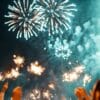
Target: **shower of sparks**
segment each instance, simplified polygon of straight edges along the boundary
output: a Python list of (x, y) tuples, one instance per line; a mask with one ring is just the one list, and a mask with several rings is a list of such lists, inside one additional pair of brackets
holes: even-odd
[(87, 86), (85, 85), (90, 82), (92, 79), (92, 77), (90, 75), (86, 74), (85, 75), (83, 79), (83, 86)]
[(27, 69), (28, 72), (35, 75), (41, 76), (42, 74), (45, 70), (45, 68), (40, 65), (39, 64), (37, 61), (35, 63), (31, 63), (29, 67)]
[(23, 67), (24, 61), (25, 61), (24, 57), (13, 55), (14, 58), (13, 59), (14, 63), (19, 67)]
[(62, 77), (64, 82), (67, 81), (68, 82), (72, 82), (77, 80), (84, 71), (84, 67), (82, 66), (77, 66), (79, 67), (75, 67), (72, 71), (66, 72), (64, 73)]
[(33, 37), (33, 33), (36, 37), (37, 36), (37, 32), (35, 32), (40, 30), (40, 25), (41, 15), (39, 11), (40, 10), (40, 6), (39, 8), (35, 3), (35, 0), (31, 0), (33, 1), (31, 3), (30, 0), (18, 0), (18, 2), (15, 0), (14, 0), (13, 5), (9, 5), (8, 8), (9, 12), (7, 13), (9, 14), (4, 16), (9, 19), (7, 20), (9, 21), (5, 22), (6, 25), (7, 23), (9, 27), (9, 31), (17, 31), (17, 35), (16, 38), (20, 38), (24, 37), (27, 41), (32, 35)]
[(59, 1), (55, 0), (37, 0), (37, 4), (41, 6), (42, 10), (41, 10), (43, 18), (44, 18), (42, 24), (42, 26), (46, 27), (48, 29), (49, 35), (52, 34), (59, 33), (57, 32), (63, 33), (64, 29), (67, 30), (71, 29), (71, 18), (75, 17), (74, 16), (74, 12), (75, 12), (77, 11), (76, 6), (74, 3), (69, 3), (69, 0), (57, 0)]
[(61, 40), (58, 36), (53, 44), (52, 41), (49, 40), (48, 43), (48, 47), (49, 51), (54, 52), (54, 55), (59, 58), (68, 59), (72, 53), (72, 52), (68, 43), (67, 44), (67, 40), (63, 39), (65, 40)]

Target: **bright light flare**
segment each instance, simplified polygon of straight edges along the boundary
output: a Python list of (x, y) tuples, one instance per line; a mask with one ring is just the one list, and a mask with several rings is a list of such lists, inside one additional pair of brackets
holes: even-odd
[(45, 70), (45, 68), (40, 65), (39, 64), (37, 61), (35, 63), (31, 63), (31, 64), (27, 69), (28, 72), (35, 75), (41, 76), (42, 74)]

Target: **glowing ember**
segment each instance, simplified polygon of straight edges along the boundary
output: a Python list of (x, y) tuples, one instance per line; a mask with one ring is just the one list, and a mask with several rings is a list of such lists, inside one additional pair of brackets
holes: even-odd
[(28, 67), (27, 71), (31, 73), (36, 75), (41, 76), (42, 74), (45, 70), (45, 68), (38, 64), (37, 60), (35, 63), (30, 63), (32, 64)]

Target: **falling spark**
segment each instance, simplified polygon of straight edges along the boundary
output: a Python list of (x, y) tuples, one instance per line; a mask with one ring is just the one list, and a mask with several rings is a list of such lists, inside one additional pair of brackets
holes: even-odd
[(42, 74), (45, 70), (45, 68), (40, 65), (39, 64), (37, 61), (35, 63), (31, 63), (31, 64), (27, 69), (27, 71), (35, 75), (41, 76)]

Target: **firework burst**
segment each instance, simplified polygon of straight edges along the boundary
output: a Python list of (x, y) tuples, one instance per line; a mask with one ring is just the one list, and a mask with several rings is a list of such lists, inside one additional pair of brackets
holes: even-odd
[(31, 64), (27, 69), (28, 72), (35, 75), (41, 76), (42, 74), (45, 70), (45, 68), (40, 65), (39, 64), (37, 61), (35, 63), (31, 63)]
[(75, 17), (74, 16), (73, 12), (76, 12), (77, 11), (76, 6), (76, 5), (72, 3), (70, 5), (69, 0), (36, 0), (38, 1), (37, 4), (41, 6), (42, 10), (41, 9), (42, 15), (44, 18), (42, 24), (42, 26), (46, 27), (48, 30), (50, 36), (51, 32), (52, 34), (59, 33), (57, 32), (63, 33), (63, 30), (66, 30), (71, 29), (71, 25), (70, 27), (71, 22), (71, 18)]
[(59, 57), (57, 58), (67, 59), (71, 56), (72, 52), (68, 43), (66, 39), (61, 39), (58, 37), (54, 40), (56, 41), (53, 41), (49, 40), (48, 43), (48, 49), (51, 53), (54, 52), (54, 56)]
[(5, 24), (8, 24), (9, 28), (9, 31), (17, 31), (17, 35), (16, 38), (20, 38), (24, 37), (27, 41), (32, 35), (33, 37), (33, 33), (36, 37), (37, 35), (37, 31), (41, 30), (40, 29), (40, 19), (41, 19), (40, 15), (41, 15), (39, 11), (41, 9), (36, 5), (35, 4), (35, 0), (31, 0), (33, 1), (31, 2), (28, 0), (14, 0), (13, 5), (9, 5), (8, 7), (9, 11), (7, 16), (6, 14), (5, 17), (9, 19), (6, 23), (5, 21)]

